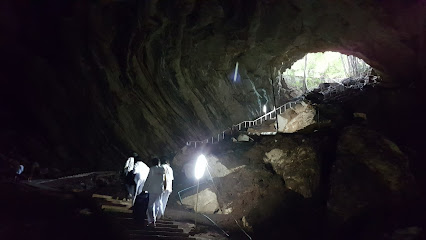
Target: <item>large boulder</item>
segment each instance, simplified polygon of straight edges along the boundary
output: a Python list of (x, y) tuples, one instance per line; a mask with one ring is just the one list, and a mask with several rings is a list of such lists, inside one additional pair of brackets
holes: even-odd
[(287, 109), (284, 113), (277, 115), (278, 121), (278, 131), (285, 133), (293, 133), (315, 123), (314, 118), (316, 114), (316, 110), (310, 105), (304, 102), (297, 104), (294, 108)]
[[(250, 231), (251, 227), (268, 220), (273, 216), (279, 215), (278, 209), (286, 206), (291, 210), (291, 203), (282, 199), (289, 194), (296, 193), (287, 189), (281, 175), (276, 174), (262, 159), (266, 151), (270, 151), (274, 146), (268, 142), (247, 142), (243, 144), (237, 144), (230, 142), (225, 142), (194, 148), (185, 147), (175, 157), (173, 161), (175, 173), (175, 179), (183, 179), (180, 182), (176, 181), (175, 190), (184, 189), (194, 185), (193, 169), (196, 158), (202, 152), (206, 157), (208, 164), (208, 171), (200, 182), (199, 200), (198, 211), (208, 213), (220, 214), (229, 222), (225, 225), (230, 228), (236, 227), (234, 218), (238, 221), (241, 226), (245, 226), (245, 230)], [(193, 209), (196, 201), (196, 186), (189, 190), (181, 192), (182, 202), (186, 207)], [(286, 148), (286, 142), (281, 140), (281, 136), (272, 136), (269, 140), (279, 138), (276, 143), (281, 148)], [(184, 180), (187, 184), (181, 184)]]
[(197, 203), (197, 194), (190, 195), (186, 197), (182, 198), (182, 204), (183, 204), (190, 208), (194, 208), (195, 209), (196, 204), (197, 206), (197, 212), (204, 213), (209, 213), (211, 214), (216, 212), (219, 208), (219, 204), (218, 202), (216, 193), (209, 188), (205, 188), (207, 189), (204, 189), (198, 193), (198, 206)]
[(338, 141), (336, 161), (332, 167), (330, 179), (330, 194), (328, 202), (328, 208), (335, 214), (344, 220), (361, 213), (364, 209), (387, 205), (397, 204), (412, 192), (414, 185), (414, 179), (409, 169), (407, 157), (401, 151), (397, 145), (380, 134), (372, 130), (358, 126), (351, 126), (344, 129)]
[(298, 144), (293, 142), (289, 145), (293, 147), (279, 149), (277, 148), (273, 149), (266, 153), (263, 159), (265, 163), (270, 163), (277, 174), (281, 175), (285, 182), (286, 187), (304, 196), (305, 198), (312, 197), (313, 193), (318, 189), (320, 175), (319, 172), (319, 167), (317, 154), (313, 147), (307, 144)]

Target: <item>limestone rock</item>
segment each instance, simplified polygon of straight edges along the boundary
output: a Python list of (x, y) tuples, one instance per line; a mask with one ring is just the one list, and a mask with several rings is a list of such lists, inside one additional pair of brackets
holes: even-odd
[[(187, 179), (194, 179), (194, 171), (196, 162), (199, 152), (195, 151), (191, 151), (191, 153), (189, 152), (177, 154), (173, 160), (174, 166), (178, 167), (175, 169), (181, 169), (184, 173)], [(240, 166), (236, 168), (228, 168), (220, 162), (219, 158), (209, 153), (206, 157), (208, 164), (209, 172), (213, 178), (219, 177), (223, 177), (238, 169)], [(207, 177), (208, 175), (206, 172), (205, 176)], [(176, 160), (176, 165), (175, 163)]]
[(407, 157), (401, 152), (397, 145), (392, 142), (373, 130), (357, 126), (352, 126), (345, 128), (339, 139), (338, 143), (336, 160), (332, 168), (330, 180), (330, 195), (328, 203), (328, 208), (333, 212), (345, 219), (357, 214), (363, 209), (377, 205), (383, 205), (398, 201), (406, 194), (412, 193), (414, 184), (414, 180), (412, 175), (409, 170)]
[[(199, 192), (198, 197), (198, 204), (197, 211), (203, 213), (213, 214), (218, 208), (219, 210), (219, 204), (217, 198), (216, 193), (211, 190), (211, 189), (207, 188)], [(182, 199), (182, 203), (187, 206), (195, 209), (197, 195), (195, 194), (189, 196)]]
[(353, 113), (354, 118), (360, 118), (364, 120), (367, 120), (367, 116), (366, 113), (354, 112), (356, 113)]
[[(1, 109), (5, 109), (2, 120), (10, 133), (1, 135), (1, 141), (20, 148), (34, 160), (44, 164), (53, 156), (60, 169), (75, 167), (111, 169), (121, 167), (121, 161), (128, 150), (133, 149), (143, 156), (161, 155), (178, 150), (186, 141), (208, 137), (231, 125), (260, 115), (259, 101), (272, 100), (272, 90), (269, 79), (269, 67), (288, 67), (307, 52), (332, 49), (360, 57), (384, 75), (388, 80), (401, 81), (416, 79), (421, 83), (425, 56), (419, 46), (423, 46), (423, 21), (425, 6), (415, 1), (393, 1), (392, 5), (381, 1), (362, 0), (356, 1), (337, 1), (327, 0), (309, 4), (305, 1), (231, 1), (196, 0), (192, 1), (172, 1), (165, 4), (161, 1), (92, 1), (81, 4), (77, 1), (67, 1), (59, 5), (54, 1), (48, 1), (43, 8), (32, 7), (23, 12), (19, 4), (4, 2), (5, 22), (17, 22), (1, 26), (5, 42), (0, 46), (2, 54), (9, 64), (2, 69)], [(238, 80), (234, 82), (229, 76), (233, 71), (236, 62), (239, 62)], [(281, 97), (293, 95), (284, 93), (291, 89), (283, 88), (278, 90)], [(50, 36), (46, 42), (42, 36)]]
[(253, 141), (253, 139), (249, 137), (250, 136), (244, 134), (240, 134), (237, 139), (239, 143), (240, 142), (246, 142)]
[(305, 198), (312, 197), (312, 195), (317, 189), (319, 182), (319, 167), (316, 153), (312, 147), (304, 145), (291, 149), (284, 150), (280, 149), (273, 149), (265, 154), (263, 159), (266, 163), (270, 163), (277, 174), (281, 175), (285, 182), (286, 186), (290, 189), (303, 195)]
[(314, 123), (315, 123), (314, 116), (315, 118), (316, 111), (311, 105), (303, 103), (304, 104), (298, 104), (293, 108), (288, 109), (283, 113), (278, 115), (278, 132), (291, 133), (296, 132)]
[(272, 135), (276, 134), (276, 121), (274, 120), (266, 120), (268, 121), (264, 121), (263, 123), (256, 126), (249, 127), (246, 132), (250, 135), (258, 135), (256, 136), (265, 135)]

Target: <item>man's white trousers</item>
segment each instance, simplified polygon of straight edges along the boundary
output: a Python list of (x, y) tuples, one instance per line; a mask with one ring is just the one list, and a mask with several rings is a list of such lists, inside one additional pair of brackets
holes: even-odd
[(169, 197), (171, 193), (171, 191), (167, 190), (163, 192), (161, 198), (162, 204), (161, 213), (160, 211), (160, 216), (164, 216), (164, 214), (167, 204)]
[(163, 195), (160, 193), (149, 193), (149, 199), (147, 213), (147, 217), (148, 223), (155, 223), (159, 214), (161, 214), (162, 208), (162, 201), (161, 197)]

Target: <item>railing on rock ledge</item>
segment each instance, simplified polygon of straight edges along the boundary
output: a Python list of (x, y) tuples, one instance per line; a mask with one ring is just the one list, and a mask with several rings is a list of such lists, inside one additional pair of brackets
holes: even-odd
[[(244, 121), (238, 124), (232, 126), (232, 130), (237, 128), (239, 132), (243, 127), (246, 128), (262, 124), (265, 121), (272, 119), (276, 119), (276, 114), (281, 114), (294, 105), (301, 102), (305, 99), (303, 95), (302, 96), (292, 101), (286, 103), (278, 108), (271, 111), (256, 119), (252, 121)], [(364, 77), (355, 80), (354, 84), (351, 84), (347, 86), (341, 83), (335, 86), (329, 86), (326, 91), (319, 92), (325, 97), (332, 95), (337, 95), (344, 92), (347, 89), (357, 89), (362, 90), (364, 86), (369, 85), (374, 85), (378, 83), (379, 77), (375, 76), (367, 76), (369, 77)], [(189, 141), (185, 144), (188, 146), (192, 146), (197, 147), (197, 144), (216, 143), (225, 139), (225, 132), (230, 130), (226, 130), (212, 137), (201, 141)], [(365, 80), (360, 82), (360, 79)]]
[[(232, 126), (231, 132), (234, 129), (238, 129), (239, 132), (243, 128), (247, 128), (252, 127), (258, 125), (260, 125), (267, 120), (276, 119), (277, 114), (281, 114), (283, 113), (288, 109), (293, 109), (294, 106), (304, 100), (304, 96), (302, 96), (293, 101), (288, 102), (281, 106), (267, 113), (252, 121), (244, 121)], [(202, 141), (188, 141), (185, 145), (189, 146), (193, 145), (195, 148), (200, 144), (213, 143), (217, 143), (224, 140), (225, 138), (225, 133), (230, 130), (228, 129), (227, 129), (218, 134), (217, 135)]]

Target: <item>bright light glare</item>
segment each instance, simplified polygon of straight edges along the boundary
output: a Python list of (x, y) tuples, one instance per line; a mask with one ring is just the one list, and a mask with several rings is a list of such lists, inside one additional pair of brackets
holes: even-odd
[(263, 112), (266, 113), (267, 109), (265, 104), (263, 107)]
[(240, 63), (236, 62), (236, 64), (234, 74), (234, 78), (233, 79), (235, 83), (237, 79), (238, 69), (238, 64)]
[(198, 181), (203, 176), (205, 169), (207, 165), (207, 161), (205, 156), (202, 153), (198, 158), (195, 167), (195, 177)]

